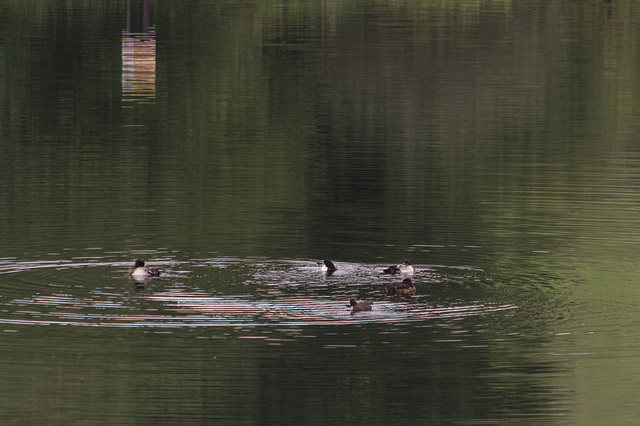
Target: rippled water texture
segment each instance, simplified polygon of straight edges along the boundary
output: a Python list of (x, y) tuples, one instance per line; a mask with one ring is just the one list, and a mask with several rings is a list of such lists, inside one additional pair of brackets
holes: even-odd
[[(640, 233), (639, 52), (640, 4), (628, 1), (548, 1), (225, 0), (27, 1), (2, 2), (0, 20), (0, 330), (0, 424), (473, 424), (640, 424), (639, 253)], [(381, 274), (383, 268), (407, 258), (416, 266), (414, 297), (387, 296), (384, 288), (402, 277)], [(162, 276), (136, 283), (126, 273), (137, 257), (162, 270)], [(373, 302), (373, 311), (353, 313), (348, 305), (351, 298)], [(339, 264), (336, 274), (324, 276), (316, 262), (327, 257)]]
[[(444, 268), (424, 269), (412, 278), (420, 291), (413, 297), (385, 297), (385, 285), (401, 281), (403, 277), (382, 274), (382, 266), (376, 265), (339, 263), (339, 271), (329, 276), (320, 271), (320, 267), (310, 261), (268, 261), (225, 259), (204, 259), (192, 262), (158, 262), (153, 265), (162, 269), (161, 277), (137, 282), (126, 275), (129, 265), (116, 263), (66, 261), (18, 262), (6, 259), (0, 263), (2, 279), (2, 299), (0, 324), (41, 325), (64, 325), (110, 327), (144, 327), (167, 328), (224, 326), (304, 326), (367, 323), (403, 324), (441, 318), (459, 318), (512, 309), (517, 306), (475, 302), (471, 304), (457, 303), (441, 306), (429, 296), (431, 289), (463, 276), (482, 273), (469, 269)], [(361, 312), (354, 316), (347, 306), (350, 298), (369, 300), (375, 304), (372, 312)], [(443, 273), (450, 275), (445, 280)]]

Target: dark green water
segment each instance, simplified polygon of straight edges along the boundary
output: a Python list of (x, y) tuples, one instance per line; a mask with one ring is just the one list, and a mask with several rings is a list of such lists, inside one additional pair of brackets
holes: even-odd
[[(634, 424), (640, 420), (638, 367), (640, 190), (638, 5), (632, 2), (568, 2), (197, 1), (131, 2), (3, 2), (0, 6), (0, 412), (2, 424), (531, 424)], [(385, 286), (401, 279), (380, 274), (383, 268), (409, 258), (415, 266), (416, 297), (386, 297)], [(138, 256), (164, 272), (141, 285), (127, 278), (127, 270)], [(352, 315), (346, 305), (351, 297), (373, 301), (373, 310)], [(338, 263), (338, 273), (324, 277), (315, 262), (328, 257)]]

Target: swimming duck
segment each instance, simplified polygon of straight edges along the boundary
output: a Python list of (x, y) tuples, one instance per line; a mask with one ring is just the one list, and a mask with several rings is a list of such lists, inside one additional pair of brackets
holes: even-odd
[(414, 273), (414, 269), (409, 260), (405, 259), (402, 264), (400, 264), (393, 266), (393, 265), (383, 270), (384, 273), (391, 274), (399, 274), (410, 275)]
[(330, 274), (338, 270), (337, 266), (330, 260), (326, 259), (325, 259), (322, 264), (321, 269), (322, 271)]
[(409, 295), (407, 296), (415, 295), (416, 289), (411, 279), (406, 277), (401, 283), (397, 283), (391, 284), (386, 287), (386, 291), (387, 295)]
[(160, 276), (160, 270), (156, 269), (152, 269), (145, 266), (145, 262), (140, 259), (136, 259), (134, 266), (130, 268), (128, 273), (131, 277), (138, 278), (145, 278), (153, 276)]
[(367, 301), (358, 301), (355, 299), (351, 299), (350, 301), (350, 305), (347, 305), (347, 307), (351, 307), (353, 308), (351, 312), (352, 314), (363, 311), (371, 311), (372, 309), (372, 303)]

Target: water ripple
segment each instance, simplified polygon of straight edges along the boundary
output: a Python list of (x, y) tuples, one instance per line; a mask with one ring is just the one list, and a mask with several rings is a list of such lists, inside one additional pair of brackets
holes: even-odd
[[(419, 289), (418, 296), (409, 299), (384, 296), (384, 285), (399, 278), (380, 275), (378, 265), (340, 263), (338, 274), (328, 277), (320, 273), (314, 262), (301, 260), (223, 259), (201, 259), (185, 262), (157, 261), (152, 264), (164, 270), (163, 277), (136, 284), (126, 278), (127, 262), (104, 262), (98, 258), (85, 263), (76, 260), (20, 261), (5, 258), (0, 261), (0, 324), (43, 325), (67, 325), (93, 327), (137, 327), (170, 328), (335, 325), (361, 323), (383, 323), (401, 325), (440, 319), (468, 317), (515, 309), (515, 304), (494, 302), (438, 301), (429, 295), (430, 286), (456, 282), (456, 268), (443, 272), (442, 267), (436, 272), (425, 266), (419, 266), (414, 281)], [(364, 298), (373, 302), (373, 311), (353, 314), (346, 304), (351, 297)]]

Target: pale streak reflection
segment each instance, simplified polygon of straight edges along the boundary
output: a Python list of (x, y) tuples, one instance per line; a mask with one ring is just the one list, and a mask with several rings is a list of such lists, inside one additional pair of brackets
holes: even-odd
[(150, 25), (150, 0), (143, 0), (141, 32), (132, 31), (131, 1), (127, 0), (126, 28), (123, 32), (122, 39), (122, 102), (153, 102), (155, 98), (156, 66), (156, 40), (155, 27)]

